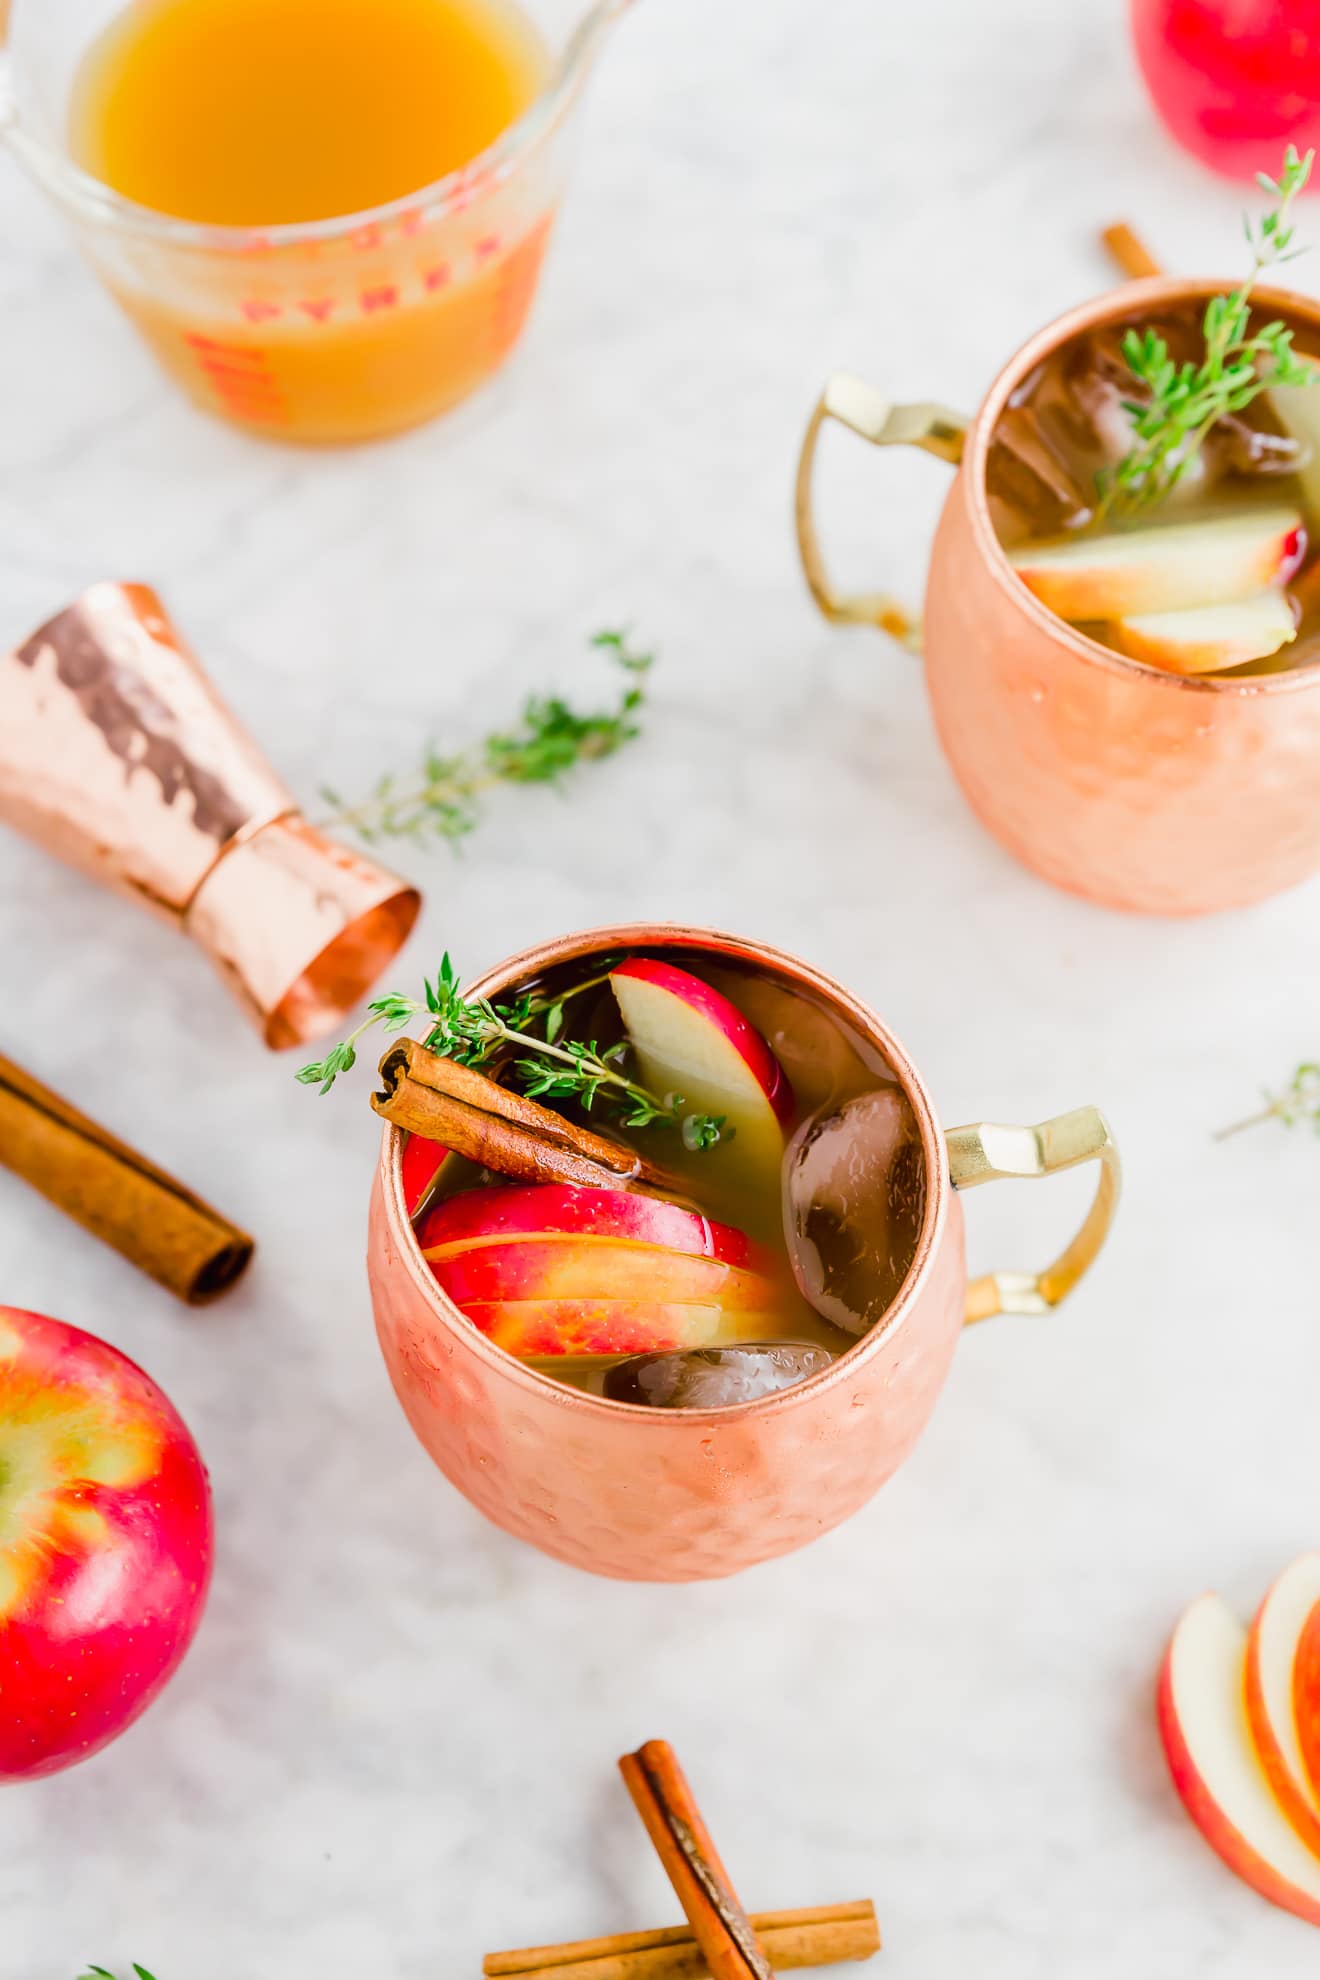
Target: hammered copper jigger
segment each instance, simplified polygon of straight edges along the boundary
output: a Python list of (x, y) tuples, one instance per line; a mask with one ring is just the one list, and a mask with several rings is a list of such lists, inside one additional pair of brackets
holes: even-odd
[(0, 660), (0, 818), (66, 861), (177, 925), (204, 948), (272, 1049), (304, 1043), (332, 1027), (362, 995), (409, 934), (421, 905), (417, 890), (314, 828), (224, 705), (149, 586), (108, 582), (94, 585)]

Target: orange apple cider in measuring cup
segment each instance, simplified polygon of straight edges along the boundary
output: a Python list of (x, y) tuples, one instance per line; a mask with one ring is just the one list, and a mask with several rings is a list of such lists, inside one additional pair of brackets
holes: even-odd
[(84, 54), (71, 97), (69, 143), (76, 164), (121, 197), (186, 225), (125, 246), (108, 275), (115, 292), (172, 375), (206, 408), (273, 437), (316, 442), (359, 439), (408, 427), (454, 404), (500, 364), (518, 337), (530, 304), (553, 211), (554, 191), (540, 175), (493, 170), (485, 154), (542, 92), (550, 55), (535, 26), (507, 0), (132, 0)]

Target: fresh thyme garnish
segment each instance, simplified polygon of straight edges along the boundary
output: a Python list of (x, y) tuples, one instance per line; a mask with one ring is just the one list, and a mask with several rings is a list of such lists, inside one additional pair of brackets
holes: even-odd
[(1275, 1118), (1289, 1127), (1307, 1122), (1315, 1133), (1320, 1134), (1320, 1063), (1302, 1062), (1295, 1070), (1289, 1085), (1278, 1093), (1265, 1092), (1264, 1097), (1267, 1104), (1257, 1112), (1218, 1131), (1215, 1138), (1221, 1140)]
[(1185, 473), (1217, 420), (1242, 409), (1271, 388), (1315, 384), (1318, 370), (1292, 352), (1293, 332), (1279, 319), (1251, 331), (1251, 292), (1260, 273), (1305, 251), (1292, 246), (1294, 229), (1288, 218), (1292, 204), (1309, 179), (1314, 155), (1309, 149), (1303, 157), (1289, 144), (1279, 181), (1260, 173), (1256, 181), (1277, 203), (1257, 226), (1244, 214), (1244, 228), (1253, 259), (1250, 274), (1238, 290), (1210, 298), (1203, 317), (1204, 356), (1200, 363), (1173, 361), (1166, 340), (1151, 328), (1127, 330), (1121, 347), (1130, 372), (1149, 395), (1141, 402), (1123, 402), (1132, 422), (1135, 444), (1124, 459), (1098, 476), (1102, 512), (1116, 508), (1131, 513), (1165, 497)]
[[(429, 1026), (423, 1041), (429, 1049), (462, 1065), (477, 1066), (510, 1047), (522, 1054), (511, 1062), (529, 1098), (574, 1099), (589, 1113), (602, 1100), (623, 1127), (638, 1128), (658, 1123), (678, 1128), (686, 1147), (697, 1153), (733, 1136), (723, 1116), (686, 1112), (681, 1094), (655, 1095), (621, 1070), (629, 1049), (626, 1040), (602, 1050), (595, 1041), (561, 1040), (566, 1002), (607, 981), (610, 968), (552, 997), (524, 993), (511, 1003), (497, 1004), (483, 998), (465, 998), (447, 952), (435, 980), (425, 979), (423, 1000), (392, 993), (373, 1000), (363, 1023), (319, 1061), (304, 1066), (296, 1076), (301, 1083), (318, 1085), (324, 1095), (356, 1062), (358, 1040), (377, 1024), (392, 1035), (421, 1017)], [(540, 1021), (544, 1036), (535, 1036), (527, 1027)]]
[[(116, 1980), (116, 1976), (107, 1969), (98, 1965), (93, 1965), (87, 1969), (85, 1973), (79, 1976), (79, 1980)], [(139, 1964), (133, 1963), (132, 1974), (137, 1976), (137, 1980), (154, 1980), (154, 1976)]]
[(383, 776), (368, 797), (352, 805), (327, 787), (320, 794), (333, 809), (322, 824), (350, 828), (368, 843), (400, 837), (422, 844), (435, 837), (457, 843), (473, 831), (479, 821), (481, 795), (500, 783), (555, 783), (577, 764), (610, 756), (640, 733), (640, 713), (645, 701), (644, 678), (654, 663), (655, 654), (634, 649), (625, 630), (599, 631), (589, 642), (626, 673), (628, 682), (614, 707), (586, 714), (577, 712), (561, 697), (530, 696), (524, 704), (519, 727), (490, 735), (476, 749), (450, 756), (428, 747), (417, 772), (407, 777)]

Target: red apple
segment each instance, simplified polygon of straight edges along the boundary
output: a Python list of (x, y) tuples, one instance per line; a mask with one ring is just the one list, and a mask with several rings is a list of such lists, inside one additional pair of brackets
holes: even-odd
[(653, 1245), (618, 1243), (601, 1238), (555, 1238), (447, 1248), (442, 1256), (427, 1259), (439, 1285), (460, 1307), (475, 1302), (578, 1299), (680, 1303), (710, 1301), (728, 1308), (758, 1307), (763, 1313), (781, 1302), (775, 1283), (758, 1272), (741, 1269), (709, 1257)]
[(790, 1083), (765, 1039), (725, 995), (693, 974), (665, 961), (634, 957), (611, 972), (611, 983), (636, 1055), (642, 1082), (657, 1093), (680, 1093), (688, 1111), (724, 1116), (735, 1134), (728, 1148), (748, 1177), (777, 1184), (787, 1128), (791, 1125), (795, 1103)]
[(1309, 1618), (1320, 1602), (1320, 1553), (1312, 1553), (1294, 1562), (1272, 1586), (1258, 1612), (1250, 1634), (1246, 1678), (1247, 1707), (1256, 1750), (1277, 1801), (1307, 1846), (1320, 1857), (1320, 1804), (1308, 1774), (1300, 1741), (1295, 1698), (1295, 1674), (1300, 1640)]
[(411, 1133), (406, 1137), (401, 1156), (401, 1178), (407, 1216), (415, 1216), (436, 1179), (449, 1151), (440, 1144)]
[(1289, 600), (1283, 591), (1270, 587), (1233, 602), (1176, 611), (1146, 614), (1117, 621), (1108, 629), (1114, 645), (1125, 654), (1152, 667), (1182, 675), (1196, 675), (1228, 670), (1271, 656), (1296, 638), (1296, 620)]
[(453, 1247), (557, 1234), (653, 1244), (738, 1265), (751, 1264), (756, 1253), (743, 1231), (672, 1202), (637, 1191), (598, 1189), (556, 1183), (473, 1188), (446, 1199), (425, 1214), (418, 1231), (419, 1243), (432, 1260)]
[(1293, 1671), (1293, 1697), (1295, 1721), (1299, 1745), (1309, 1781), (1316, 1796), (1320, 1799), (1320, 1601), (1307, 1617), (1299, 1636)]
[(32, 1778), (69, 1766), (107, 1745), (150, 1704), (179, 1664), (197, 1628), (207, 1592), (212, 1562), (212, 1512), (206, 1471), (186, 1426), (150, 1378), (117, 1350), (78, 1328), (28, 1312), (0, 1307), (0, 1760), (0, 1781)]
[(1275, 1799), (1254, 1748), (1246, 1707), (1247, 1632), (1216, 1595), (1207, 1593), (1186, 1612), (1174, 1634), (1161, 1673), (1158, 1702), (1160, 1729), (1175, 1786), (1202, 1835), (1233, 1871), (1263, 1897), (1313, 1923), (1320, 1924), (1320, 1864), (1298, 1836)]
[(767, 1331), (765, 1308), (731, 1309), (712, 1303), (577, 1298), (474, 1303), (463, 1308), (468, 1317), (501, 1348), (522, 1359), (629, 1355), (666, 1349), (695, 1348), (763, 1339)]
[(1014, 569), (1039, 599), (1062, 618), (1073, 621), (1108, 621), (1230, 602), (1287, 579), (1302, 561), (1306, 545), (1304, 522), (1298, 509), (1264, 506), (1244, 512), (1093, 536), (1069, 537), (1024, 545), (1009, 556)]

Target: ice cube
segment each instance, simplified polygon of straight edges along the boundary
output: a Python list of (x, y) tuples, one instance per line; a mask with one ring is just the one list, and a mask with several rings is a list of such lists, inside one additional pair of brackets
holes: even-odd
[(926, 1197), (925, 1161), (917, 1121), (908, 1098), (897, 1085), (887, 1085), (847, 1101), (835, 1111), (802, 1124), (786, 1151), (786, 1234), (794, 1276), (804, 1297), (820, 1315), (854, 1336), (866, 1332), (891, 1306), (914, 1259), (924, 1217)]
[(604, 1375), (602, 1394), (613, 1400), (665, 1409), (712, 1409), (752, 1401), (790, 1387), (827, 1368), (834, 1358), (826, 1348), (805, 1343), (782, 1341), (643, 1355), (614, 1364)]
[(1093, 504), (1089, 489), (1050, 438), (1033, 404), (1015, 404), (1007, 408), (998, 422), (986, 458), (986, 485), (999, 533), (1010, 542), (1026, 536), (1054, 535), (1066, 530), (1081, 528), (1091, 517)]

